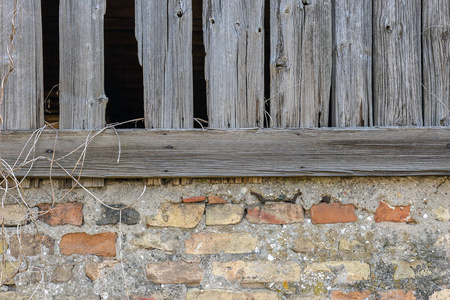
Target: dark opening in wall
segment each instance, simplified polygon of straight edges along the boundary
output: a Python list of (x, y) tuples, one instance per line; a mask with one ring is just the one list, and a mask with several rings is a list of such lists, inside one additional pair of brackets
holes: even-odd
[(203, 8), (202, 4), (203, 0), (193, 0), (192, 4), (193, 8), (193, 27), (192, 42), (193, 64), (193, 78), (194, 100), (194, 117), (198, 120), (194, 122), (194, 128), (199, 128), (202, 126), (206, 127), (207, 125), (200, 120), (208, 121), (207, 108), (206, 81), (205, 78), (205, 50), (203, 38), (202, 12)]
[[(105, 75), (105, 93), (109, 99), (106, 111), (106, 122), (109, 123), (121, 122), (144, 117), (143, 90), (143, 72), (138, 60), (138, 48), (135, 36), (135, 0), (108, 0), (105, 18), (104, 27)], [(140, 128), (144, 127), (144, 122), (137, 122), (124, 124), (119, 128)]]
[(49, 0), (42, 0), (41, 4), (42, 14), (43, 53), (44, 90), (45, 104), (44, 102), (45, 112), (44, 110), (45, 121), (51, 123), (59, 122), (59, 97), (58, 93), (59, 73), (59, 1)]

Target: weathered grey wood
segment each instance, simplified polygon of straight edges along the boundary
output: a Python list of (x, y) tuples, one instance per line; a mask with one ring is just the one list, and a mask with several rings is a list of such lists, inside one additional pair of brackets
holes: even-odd
[(191, 0), (160, 0), (156, 1), (136, 0), (136, 37), (138, 41), (139, 57), (144, 73), (144, 95), (146, 128), (167, 128), (176, 129), (193, 127), (193, 79), (192, 56), (192, 5)]
[(205, 63), (205, 75), (207, 86), (208, 118), (210, 128), (237, 128), (264, 127), (264, 0), (203, 0), (203, 15), (204, 41), (206, 54)]
[(334, 49), (333, 64), (334, 64), (332, 106), (332, 127), (341, 127), (370, 126), (373, 124), (372, 119), (372, 0), (343, 0), (334, 2), (334, 27), (335, 37), (333, 45)]
[[(338, 176), (395, 175), (450, 175), (450, 128), (434, 128), (319, 129), (287, 130), (230, 130), (150, 131), (118, 131), (121, 143), (120, 163), (116, 163), (119, 152), (118, 138), (114, 132), (107, 132), (96, 138), (88, 147), (83, 173), (85, 177), (143, 178), (158, 177), (174, 178), (203, 177), (241, 177)], [(2, 132), (0, 148), (2, 158), (11, 161), (16, 159), (18, 153), (29, 136), (30, 132)], [(78, 131), (59, 131), (55, 154), (57, 158), (74, 149), (85, 141), (87, 133)], [(45, 132), (37, 144), (36, 154), (51, 158), (48, 148), (52, 150), (55, 136), (53, 132)], [(29, 175), (36, 176), (49, 176), (49, 162), (43, 161), (37, 163)], [(60, 162), (65, 168), (72, 168), (77, 160), (80, 151)], [(54, 163), (53, 176), (65, 175)]]
[(3, 122), (1, 129), (34, 129), (43, 126), (43, 76), (42, 53), (41, 8), (40, 1), (27, 1), (1, 0), (0, 5), (0, 111)]
[[(60, 0), (59, 22), (60, 26), (59, 36), (60, 40), (60, 83), (59, 88), (60, 110), (60, 129), (92, 129), (102, 127), (105, 123), (106, 104), (108, 100), (104, 91), (104, 15), (106, 11), (106, 0), (73, 1), (69, 0)], [(81, 183), (86, 187), (98, 187), (104, 185), (104, 180), (87, 178)]]
[(374, 38), (373, 42), (374, 52), (374, 94), (373, 98), (374, 106), (374, 125), (381, 126), (387, 126), (422, 125), (422, 99), (421, 52), (420, 39), (421, 28), (420, 24), (421, 14), (421, 0), (373, 0), (373, 26)]
[(329, 120), (329, 112), (331, 89), (332, 55), (332, 6), (330, 0), (310, 0), (306, 1), (290, 0), (271, 0), (271, 54), (270, 63), (271, 85), (270, 112), (274, 127), (327, 127)]
[(60, 83), (59, 88), (60, 110), (60, 129), (91, 129), (101, 126), (105, 123), (105, 114), (107, 99), (104, 92), (104, 39), (103, 21), (106, 8), (106, 0), (94, 0), (82, 1), (60, 0), (60, 8), (59, 19), (60, 29), (59, 33), (60, 41)]
[(424, 88), (423, 92), (424, 98), (424, 124), (427, 126), (450, 126), (450, 4), (448, 0), (422, 0), (422, 29), (423, 73), (424, 77), (423, 80)]

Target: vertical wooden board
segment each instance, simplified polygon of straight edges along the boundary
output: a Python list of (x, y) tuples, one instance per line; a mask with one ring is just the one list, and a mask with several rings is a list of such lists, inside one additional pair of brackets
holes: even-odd
[(60, 84), (59, 88), (60, 110), (60, 129), (92, 129), (101, 126), (105, 123), (105, 114), (107, 99), (104, 92), (104, 33), (103, 24), (106, 7), (106, 0), (94, 0), (82, 1), (60, 0), (59, 22), (60, 26)]
[(206, 54), (205, 63), (205, 75), (207, 86), (208, 118), (210, 128), (237, 128), (264, 127), (264, 0), (203, 0), (203, 18), (204, 40)]
[(424, 90), (423, 88), (424, 102), (424, 125), (429, 126), (450, 126), (450, 4), (448, 0), (422, 0), (422, 32), (423, 77)]
[(332, 67), (332, 4), (330, 0), (310, 0), (306, 1), (290, 0), (271, 0), (271, 51), (270, 64), (271, 84), (270, 111), (273, 127), (327, 127), (329, 122), (329, 112), (331, 89)]
[(374, 93), (373, 97), (374, 107), (374, 126), (388, 126), (423, 125), (422, 110), (421, 42), (420, 36), (421, 24), (421, 0), (373, 0), (373, 29), (374, 37), (373, 41), (374, 53)]
[(334, 20), (333, 83), (332, 106), (332, 127), (340, 127), (370, 126), (373, 124), (372, 119), (372, 0), (342, 0), (334, 2)]
[(193, 79), (192, 56), (192, 5), (191, 0), (164, 0), (158, 1), (136, 0), (136, 37), (138, 41), (139, 57), (144, 73), (144, 97), (146, 128), (159, 128), (176, 129), (193, 127)]
[[(43, 79), (42, 44), (41, 11), (40, 1), (27, 1), (1, 0), (0, 5), (0, 89), (3, 94), (0, 99), (1, 115), (3, 122), (1, 129), (15, 130), (20, 129), (35, 129), (43, 125)], [(11, 35), (14, 23), (15, 34)], [(9, 75), (7, 70), (13, 68)]]
[[(101, 128), (105, 123), (106, 104), (108, 100), (104, 91), (104, 15), (106, 11), (106, 0), (94, 0), (82, 1), (60, 0), (59, 23), (60, 29), (59, 33), (60, 39), (60, 84), (59, 88), (60, 110), (60, 129), (92, 129)], [(85, 187), (104, 187), (104, 179), (86, 178), (80, 183)], [(70, 179), (68, 184), (75, 185)], [(73, 177), (77, 177), (79, 173), (75, 173)]]

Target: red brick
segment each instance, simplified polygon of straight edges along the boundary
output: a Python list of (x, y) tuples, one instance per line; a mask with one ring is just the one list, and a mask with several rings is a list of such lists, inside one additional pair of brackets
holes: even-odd
[(320, 224), (343, 223), (354, 222), (358, 219), (355, 214), (355, 209), (354, 205), (350, 204), (332, 203), (321, 203), (312, 206), (311, 211), (311, 220), (313, 224)]
[(68, 255), (76, 254), (87, 255), (96, 255), (101, 256), (112, 257), (116, 256), (116, 248), (115, 246), (117, 233), (106, 232), (93, 235), (91, 235), (84, 233), (73, 233), (67, 234), (63, 236), (59, 245), (61, 254)]
[(40, 220), (51, 226), (64, 225), (68, 224), (71, 225), (81, 226), (83, 222), (83, 215), (82, 211), (83, 207), (83, 204), (75, 202), (69, 203), (61, 203), (53, 205), (53, 208), (50, 204), (44, 203), (37, 205), (39, 209), (39, 220)]
[(261, 206), (251, 206), (248, 208), (246, 217), (247, 221), (251, 223), (262, 224), (286, 224), (303, 222), (304, 216), (303, 208), (299, 205), (287, 203), (278, 203), (276, 204), (272, 204)]
[(369, 291), (355, 292), (351, 292), (347, 293), (340, 291), (333, 291), (331, 295), (331, 300), (362, 300), (369, 299), (370, 293)]
[(152, 263), (147, 265), (146, 273), (149, 280), (157, 284), (177, 284), (198, 285), (202, 281), (203, 277), (203, 271), (198, 263), (193, 263), (181, 261), (174, 262), (173, 260), (168, 262), (160, 263)]
[(410, 206), (401, 206), (393, 207), (386, 203), (381, 200), (377, 209), (375, 213), (375, 222), (413, 222), (414, 220), (410, 218)]
[(226, 200), (219, 196), (209, 196), (208, 198), (208, 202), (211, 204), (226, 204), (227, 202)]
[(416, 298), (413, 291), (397, 290), (388, 290), (390, 291), (380, 292), (379, 293), (380, 297), (379, 300), (415, 300)]
[(185, 203), (193, 203), (202, 202), (206, 200), (206, 196), (194, 196), (196, 197), (184, 198), (182, 201)]

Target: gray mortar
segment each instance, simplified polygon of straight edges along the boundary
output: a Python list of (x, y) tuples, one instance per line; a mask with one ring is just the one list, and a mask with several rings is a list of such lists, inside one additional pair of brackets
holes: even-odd
[[(1, 286), (2, 290), (15, 290), (27, 293), (36, 292), (37, 299), (68, 299), (68, 295), (80, 299), (97, 294), (98, 299), (125, 299), (125, 285), (131, 295), (144, 295), (160, 294), (165, 299), (184, 299), (187, 289), (184, 285), (159, 285), (151, 283), (144, 275), (147, 263), (172, 260), (199, 261), (208, 270), (199, 288), (210, 289), (240, 289), (239, 285), (212, 275), (209, 270), (213, 261), (242, 260), (248, 261), (272, 259), (276, 262), (289, 261), (298, 262), (304, 269), (308, 263), (332, 260), (360, 260), (371, 264), (371, 280), (354, 283), (341, 282), (332, 274), (320, 274), (316, 276), (302, 275), (302, 281), (290, 285), (288, 289), (278, 284), (266, 284), (265, 288), (280, 292), (280, 299), (289, 299), (291, 293), (310, 295), (319, 292), (330, 294), (332, 284), (342, 290), (368, 289), (372, 291), (380, 289), (399, 289), (416, 290), (419, 299), (427, 299), (434, 291), (444, 288), (450, 288), (450, 241), (436, 246), (438, 239), (450, 234), (450, 222), (436, 221), (434, 211), (440, 206), (449, 207), (450, 181), (447, 177), (393, 177), (389, 178), (369, 177), (353, 178), (325, 177), (319, 178), (281, 179), (264, 179), (262, 184), (212, 184), (203, 179), (194, 180), (191, 184), (183, 186), (164, 185), (155, 187), (149, 186), (141, 199), (133, 207), (141, 214), (141, 222), (136, 225), (117, 225), (95, 226), (101, 215), (101, 204), (81, 189), (75, 189), (62, 202), (83, 202), (84, 223), (81, 227), (68, 225), (52, 227), (39, 221), (36, 223), (41, 234), (50, 235), (55, 241), (55, 250), (53, 256), (46, 251), (40, 256), (51, 263), (45, 263), (37, 256), (28, 258), (29, 270), (17, 275), (16, 288)], [(250, 191), (257, 192), (267, 198), (292, 197), (298, 190), (303, 193), (296, 201), (306, 209), (306, 218), (304, 224), (276, 225), (249, 224), (245, 219), (239, 224), (223, 226), (206, 226), (204, 218), (195, 229), (161, 228), (146, 228), (145, 217), (155, 215), (161, 203), (167, 202), (178, 203), (185, 197), (219, 195), (231, 202), (247, 205), (259, 203)], [(64, 234), (75, 232), (97, 233), (106, 231), (121, 232), (122, 249), (117, 241), (117, 259), (122, 252), (124, 263), (103, 269), (101, 278), (93, 282), (84, 274), (84, 266), (87, 260), (101, 261), (99, 257), (74, 255), (68, 257), (60, 254), (58, 244)], [(184, 250), (184, 240), (190, 237), (192, 233), (201, 231), (218, 232), (248, 232), (259, 239), (258, 250), (250, 254), (185, 255)], [(309, 218), (309, 210), (313, 204), (319, 203), (324, 195), (330, 195), (332, 200), (356, 206), (358, 219), (356, 223), (321, 225), (313, 225)], [(108, 204), (132, 204), (143, 191), (144, 187), (142, 180), (107, 180), (104, 188), (91, 189), (94, 194)], [(380, 200), (387, 202), (392, 205), (410, 205), (415, 224), (374, 223), (374, 214)], [(148, 250), (137, 247), (129, 243), (135, 234), (145, 232), (162, 233), (165, 239), (178, 241), (179, 246), (171, 255), (160, 250)], [(414, 259), (427, 261), (432, 275), (396, 281), (393, 278), (394, 267), (392, 263), (394, 259), (410, 260)], [(43, 282), (39, 284), (33, 283), (31, 278), (37, 267), (45, 270), (51, 264), (73, 264), (73, 278), (65, 283)], [(42, 181), (40, 188), (24, 189), (24, 196), (29, 206), (53, 202), (49, 181)], [(310, 237), (317, 250), (311, 253), (296, 253), (289, 247), (297, 237)], [(340, 251), (338, 247), (340, 238), (361, 242), (351, 251)], [(21, 228), (22, 232), (35, 233), (36, 227), (30, 224)], [(55, 192), (57, 200), (68, 190), (56, 188)], [(7, 242), (17, 228), (6, 228)], [(7, 250), (6, 260), (14, 260)]]

